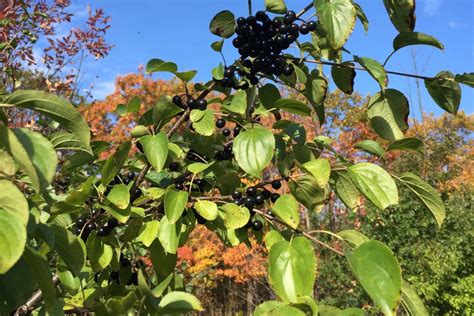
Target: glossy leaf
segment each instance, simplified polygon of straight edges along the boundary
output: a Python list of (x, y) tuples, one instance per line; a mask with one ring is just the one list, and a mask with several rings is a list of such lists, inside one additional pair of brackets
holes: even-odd
[(255, 177), (260, 177), (262, 171), (271, 161), (275, 147), (275, 139), (271, 131), (260, 127), (255, 127), (239, 134), (234, 140), (233, 147), (233, 151), (238, 164), (244, 171)]
[(307, 176), (298, 177), (296, 180), (289, 182), (289, 187), (291, 192), (296, 199), (311, 211), (320, 211), (326, 199), (327, 195), (326, 188), (320, 188), (317, 184), (315, 180), (312, 176), (306, 175)]
[(384, 151), (383, 149), (378, 142), (371, 140), (364, 140), (357, 143), (356, 142), (355, 148), (358, 149), (362, 150), (366, 152), (376, 156), (377, 157), (379, 157), (383, 155)]
[(415, 0), (384, 0), (384, 5), (392, 23), (399, 32), (410, 32), (414, 30), (416, 21), (415, 10)]
[(331, 167), (329, 161), (326, 159), (320, 159), (322, 158), (318, 159), (312, 160), (303, 164), (303, 168), (313, 176), (316, 181), (317, 185), (321, 188), (324, 188), (327, 184), (329, 180), (331, 171)]
[(146, 65), (146, 73), (150, 74), (156, 72), (169, 72), (174, 74), (177, 70), (178, 68), (176, 64), (172, 62), (167, 62), (160, 59), (150, 59)]
[(474, 88), (474, 73), (464, 73), (462, 74), (456, 74), (455, 77), (455, 81), (459, 83), (464, 84), (472, 88)]
[(203, 309), (198, 299), (193, 295), (188, 293), (175, 291), (167, 294), (160, 300), (158, 312), (161, 314), (182, 314), (194, 311), (202, 311)]
[(353, 2), (353, 4), (356, 10), (357, 17), (363, 25), (365, 32), (367, 33), (369, 29), (369, 22), (367, 17), (362, 9), (358, 3)]
[(176, 72), (175, 75), (180, 79), (185, 82), (189, 82), (196, 76), (197, 72), (196, 70), (189, 70), (191, 71), (180, 72)]
[(311, 115), (311, 111), (306, 104), (297, 100), (291, 99), (281, 99), (276, 102), (274, 106), (278, 109), (291, 113), (303, 116), (309, 116)]
[(131, 142), (125, 142), (120, 144), (116, 151), (113, 155), (108, 158), (102, 169), (101, 174), (101, 182), (104, 187), (109, 184), (115, 176), (119, 173), (125, 162), (128, 157), (129, 152), (131, 147)]
[(368, 241), (357, 247), (353, 253), (347, 255), (352, 270), (364, 289), (374, 302), (381, 310), (385, 315), (390, 316), (395, 315), (401, 298), (401, 286), (402, 284), (401, 271), (399, 264), (392, 252), (387, 246), (377, 241)]
[(57, 225), (52, 225), (51, 228), (53, 230), (55, 238), (55, 242), (54, 246), (57, 253), (70, 269), (73, 274), (77, 276), (80, 271), (85, 264), (86, 258), (86, 251), (85, 246), (81, 239), (80, 239), (64, 228)]
[(244, 90), (240, 90), (233, 96), (231, 101), (229, 105), (224, 104), (224, 108), (234, 113), (241, 114), (245, 114), (247, 107), (247, 92)]
[(373, 59), (366, 57), (362, 57), (354, 56), (354, 60), (362, 66), (379, 84), (382, 90), (386, 88), (388, 84), (388, 79), (387, 74), (383, 66), (377, 61)]
[(385, 139), (393, 141), (404, 138), (404, 134), (408, 127), (408, 123), (409, 107), (407, 98), (399, 91), (392, 89), (386, 89), (383, 93), (379, 92), (370, 98), (367, 113), (371, 121), (372, 126), (379, 136)]
[(423, 180), (413, 173), (408, 172), (403, 174), (398, 179), (413, 192), (416, 196), (431, 212), (435, 218), (437, 223), (440, 228), (445, 218), (445, 207), (439, 193), (431, 186)]
[(196, 132), (202, 135), (207, 136), (211, 136), (214, 132), (215, 127), (214, 114), (214, 110), (208, 109), (203, 111), (195, 109), (196, 110), (192, 110), (190, 117), (193, 123), (192, 125)]
[(290, 306), (286, 303), (277, 301), (265, 301), (265, 302), (257, 306), (254, 312), (253, 316), (303, 316), (307, 314), (295, 307)]
[(221, 52), (223, 47), (224, 41), (225, 40), (218, 40), (220, 41), (216, 41), (211, 44), (211, 48), (215, 51), (217, 52)]
[(311, 244), (305, 237), (296, 237), (290, 241), (281, 241), (273, 245), (269, 252), (269, 277), (271, 286), (282, 300), (295, 303), (299, 301), (302, 296), (312, 296), (313, 287), (315, 280), (316, 258)]
[(170, 224), (173, 224), (180, 219), (183, 212), (186, 206), (187, 201), (189, 196), (187, 192), (183, 191), (178, 191), (170, 190), (165, 194), (164, 201), (165, 214)]
[(369, 238), (367, 237), (363, 234), (358, 231), (354, 230), (344, 230), (337, 233), (337, 234), (347, 242), (348, 242), (351, 247), (355, 249), (365, 242), (369, 241)]
[(280, 196), (274, 204), (272, 208), (272, 212), (281, 220), (295, 230), (298, 226), (300, 221), (299, 208), (298, 204), (294, 197), (290, 194), (285, 194)]
[(211, 33), (212, 33), (223, 38), (228, 38), (232, 36), (235, 32), (236, 24), (235, 17), (233, 13), (227, 10), (224, 10), (215, 15), (211, 21), (209, 26)]
[(282, 14), (286, 12), (287, 10), (287, 8), (284, 0), (265, 0), (265, 6), (266, 10), (273, 13)]
[(115, 186), (114, 186), (107, 196), (107, 199), (112, 203), (118, 208), (121, 209), (125, 209), (129, 206), (130, 202), (130, 195), (128, 186), (124, 184), (120, 184)]
[(206, 164), (207, 163), (198, 163), (200, 162), (189, 164), (187, 168), (189, 172), (194, 173), (192, 174), (197, 174), (206, 170), (214, 164), (214, 161), (211, 162)]
[(433, 99), (441, 108), (450, 113), (455, 114), (457, 113), (460, 104), (461, 98), (461, 89), (459, 83), (454, 80), (455, 78), (454, 74), (448, 71), (442, 71), (437, 74), (434, 78), (425, 80), (425, 85), (430, 95)]
[(88, 125), (74, 106), (67, 100), (61, 97), (41, 91), (29, 90), (18, 90), (8, 96), (4, 101), (4, 103), (12, 105), (16, 107), (34, 110), (39, 112), (58, 122), (68, 130), (75, 134), (77, 138), (82, 144), (81, 149), (91, 154), (93, 153), (90, 147), (90, 131)]
[(265, 242), (265, 248), (266, 246), (267, 250), (270, 250), (273, 245), (281, 241), (283, 241), (285, 240), (281, 233), (279, 231), (275, 230), (270, 230), (270, 231), (266, 233), (264, 240)]
[(5, 151), (0, 149), (0, 177), (10, 177), (12, 176), (16, 173), (17, 169), (15, 163), (15, 162), (11, 156)]
[(417, 294), (414, 288), (407, 282), (403, 280), (402, 283), (402, 295), (401, 300), (403, 305), (406, 310), (410, 315), (419, 316), (428, 316), (429, 314), (420, 298)]
[(109, 266), (112, 260), (113, 256), (113, 248), (109, 245), (104, 243), (99, 236), (97, 236), (96, 232), (91, 232), (87, 239), (86, 245), (87, 255), (91, 263), (92, 267), (95, 271), (99, 271), (104, 269)]
[(268, 83), (258, 89), (258, 95), (260, 100), (262, 104), (266, 109), (270, 109), (275, 107), (275, 103), (281, 98), (279, 89), (274, 85), (270, 83)]
[(164, 216), (161, 220), (159, 229), (158, 238), (162, 246), (167, 253), (174, 254), (176, 253), (178, 247), (180, 232), (181, 234), (181, 222), (179, 221), (173, 224), (168, 221), (167, 216)]
[(26, 227), (18, 217), (10, 212), (0, 209), (0, 274), (6, 273), (20, 258), (24, 250), (27, 236)]
[(163, 168), (167, 158), (168, 154), (168, 139), (166, 133), (160, 132), (159, 134), (153, 135), (148, 135), (144, 136), (139, 139), (141, 145), (142, 145), (144, 153), (148, 161), (157, 172), (160, 172)]
[(211, 201), (199, 200), (193, 205), (196, 210), (201, 216), (207, 220), (212, 221), (216, 219), (218, 214), (218, 209), (217, 204)]
[(340, 65), (342, 66), (336, 65), (331, 66), (331, 75), (337, 87), (343, 92), (347, 94), (352, 94), (354, 91), (354, 80), (356, 76), (356, 72), (354, 68), (354, 64), (351, 62), (345, 62)]
[(424, 152), (424, 144), (420, 139), (413, 137), (409, 137), (411, 138), (404, 138), (396, 141), (392, 143), (387, 147), (386, 151), (401, 150), (411, 150), (416, 151), (422, 153)]
[(156, 274), (161, 278), (168, 276), (169, 274), (173, 274), (176, 265), (177, 259), (177, 255), (174, 253), (167, 253), (164, 248), (158, 240), (155, 240), (152, 244), (150, 248), (150, 257), (152, 261), (154, 269)]
[(29, 208), (28, 203), (23, 194), (11, 181), (5, 180), (0, 180), (0, 216), (2, 216), (3, 212), (8, 212), (15, 217), (26, 227), (28, 222), (29, 214)]
[(441, 50), (444, 50), (444, 45), (435, 38), (429, 35), (423, 33), (417, 32), (401, 32), (394, 38), (393, 43), (393, 47), (395, 51), (407, 46), (414, 45), (426, 45), (435, 47)]
[(332, 185), (335, 192), (338, 197), (348, 208), (352, 210), (356, 208), (359, 204), (359, 198), (360, 194), (357, 188), (351, 179), (347, 171), (338, 171), (331, 173), (331, 177), (333, 181)]
[(342, 47), (348, 39), (354, 28), (356, 20), (356, 9), (350, 0), (315, 0), (314, 4), (321, 24), (326, 33), (327, 39), (329, 44), (332, 49), (336, 50)]
[(151, 220), (143, 224), (140, 229), (137, 237), (136, 240), (143, 243), (146, 247), (149, 247), (158, 236), (159, 228), (159, 221), (155, 220)]
[(398, 191), (395, 182), (387, 171), (376, 165), (371, 163), (359, 163), (349, 167), (348, 172), (352, 180), (362, 194), (374, 204), (378, 208), (382, 210), (389, 206), (398, 204)]
[(246, 207), (242, 207), (237, 205), (233, 203), (227, 203), (219, 208), (220, 212), (219, 211), (219, 216), (223, 219), (225, 227), (229, 229), (237, 229), (245, 226), (250, 218), (250, 212)]

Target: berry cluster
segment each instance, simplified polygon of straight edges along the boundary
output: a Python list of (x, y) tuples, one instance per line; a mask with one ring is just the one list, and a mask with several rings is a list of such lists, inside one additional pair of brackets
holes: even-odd
[[(221, 132), (224, 137), (229, 137), (233, 133), (233, 137), (235, 137), (241, 132), (242, 128), (240, 125), (236, 125), (231, 133), (231, 129), (230, 129), (224, 126), (226, 126), (226, 122), (222, 117), (215, 122), (216, 127), (221, 129)], [(219, 150), (215, 151), (214, 158), (219, 161), (230, 160), (234, 157), (233, 153), (232, 149), (233, 151), (232, 143), (229, 143), (224, 145), (223, 150)]]
[[(191, 180), (192, 176), (193, 175), (189, 172), (185, 172), (185, 173), (179, 176), (174, 179), (175, 188), (178, 190), (187, 190), (191, 183), (189, 180)], [(206, 185), (207, 185), (206, 181), (205, 181), (201, 179), (195, 178), (192, 183), (191, 191), (199, 192), (204, 193), (206, 192)]]
[[(295, 23), (297, 18), (295, 11), (288, 11), (283, 18), (277, 17), (272, 20), (264, 11), (258, 11), (255, 16), (241, 17), (237, 18), (237, 26), (235, 31), (237, 36), (233, 41), (233, 45), (238, 51), (241, 56), (242, 65), (251, 71), (244, 74), (251, 84), (255, 85), (258, 81), (256, 74), (260, 72), (266, 75), (291, 75), (294, 70), (293, 66), (287, 63), (282, 51), (290, 47), (291, 44), (295, 42), (300, 33), (304, 35), (316, 30), (316, 23), (313, 21), (299, 25)], [(232, 78), (233, 73), (233, 69), (225, 69), (229, 72), (225, 74), (227, 78)], [(249, 57), (253, 59), (246, 59)]]
[[(123, 270), (129, 269), (133, 271), (135, 269), (133, 269), (131, 261), (127, 258), (126, 259), (122, 253), (120, 256), (120, 263), (121, 269), (125, 269)], [(134, 272), (131, 272), (130, 277), (126, 284), (129, 285), (138, 285), (138, 274), (135, 270)], [(120, 283), (120, 275), (119, 271), (111, 271), (110, 274), (109, 280), (112, 281), (116, 281), (114, 282)], [(126, 275), (125, 273), (124, 276)]]
[(204, 110), (206, 109), (208, 104), (206, 100), (203, 98), (199, 98), (195, 99), (190, 95), (186, 95), (183, 100), (182, 96), (177, 95), (172, 98), (172, 102), (176, 105), (184, 109), (188, 108), (191, 109), (195, 109)]
[(86, 241), (91, 232), (97, 229), (97, 235), (101, 237), (109, 236), (111, 232), (114, 228), (118, 226), (118, 220), (113, 217), (110, 218), (105, 221), (100, 218), (100, 215), (104, 213), (101, 210), (93, 209), (90, 216), (82, 216), (77, 219), (75, 223), (76, 225), (74, 233), (77, 235), (80, 235), (83, 240)]

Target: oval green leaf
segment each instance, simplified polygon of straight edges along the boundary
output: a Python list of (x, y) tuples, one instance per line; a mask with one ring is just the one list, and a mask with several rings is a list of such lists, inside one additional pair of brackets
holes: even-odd
[(316, 159), (310, 161), (303, 164), (303, 168), (312, 175), (315, 179), (318, 186), (322, 188), (326, 186), (329, 180), (331, 171), (331, 167), (329, 161), (326, 159)]
[(218, 214), (218, 209), (217, 204), (211, 201), (199, 200), (194, 205), (194, 207), (199, 214), (204, 218), (209, 221), (212, 221), (216, 219)]
[(382, 90), (386, 88), (388, 83), (388, 79), (387, 74), (382, 64), (375, 60), (367, 57), (362, 57), (354, 56), (354, 60), (362, 66), (379, 84)]
[(4, 212), (8, 212), (17, 217), (20, 222), (26, 227), (28, 222), (29, 214), (29, 208), (28, 203), (23, 194), (13, 183), (7, 180), (0, 180), (0, 209), (2, 209), (1, 214)]
[(250, 214), (249, 210), (245, 207), (241, 207), (233, 203), (227, 203), (219, 208), (219, 215), (223, 220), (225, 227), (229, 229), (237, 229), (245, 226), (248, 222), (250, 218)]
[(295, 230), (298, 226), (300, 221), (299, 209), (298, 204), (295, 198), (290, 194), (285, 194), (280, 196), (274, 204), (272, 208), (272, 212), (281, 220)]
[(448, 71), (442, 71), (437, 74), (434, 78), (425, 80), (425, 86), (433, 100), (443, 109), (449, 113), (456, 114), (458, 110), (460, 104), (461, 98), (461, 89), (459, 83), (455, 81), (455, 77), (454, 74)]
[(396, 51), (404, 47), (412, 45), (427, 45), (435, 47), (441, 50), (444, 50), (444, 45), (435, 38), (429, 35), (423, 33), (417, 32), (401, 32), (395, 37), (393, 41), (393, 45), (394, 51)]
[(343, 92), (347, 94), (352, 94), (354, 91), (354, 80), (356, 76), (356, 72), (354, 68), (354, 64), (351, 62), (345, 62), (339, 65), (333, 65), (331, 69), (331, 75), (337, 87)]
[(165, 132), (161, 132), (156, 135), (147, 135), (140, 138), (139, 141), (143, 148), (146, 157), (148, 161), (154, 169), (158, 172), (162, 170), (167, 158), (168, 152), (168, 138)]
[(399, 32), (410, 32), (414, 30), (416, 21), (415, 10), (415, 0), (384, 0), (384, 4), (387, 12), (392, 23)]
[(183, 212), (186, 206), (189, 194), (185, 191), (177, 191), (171, 190), (166, 193), (164, 198), (164, 202), (165, 214), (170, 224), (174, 224), (179, 219), (180, 219)]
[(224, 38), (228, 38), (232, 36), (235, 32), (236, 24), (235, 17), (233, 13), (227, 10), (224, 10), (215, 15), (211, 21), (209, 26), (211, 33)]
[(27, 236), (26, 227), (18, 217), (10, 212), (0, 209), (0, 274), (4, 274), (19, 260), (24, 250)]

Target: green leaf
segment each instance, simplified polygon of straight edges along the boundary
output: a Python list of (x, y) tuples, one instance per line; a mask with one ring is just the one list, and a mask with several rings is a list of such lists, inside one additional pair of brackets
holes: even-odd
[(158, 238), (162, 246), (167, 253), (175, 254), (178, 247), (179, 239), (181, 231), (181, 222), (179, 221), (173, 224), (168, 221), (168, 217), (164, 216), (161, 220), (159, 229)]
[(47, 259), (38, 252), (31, 248), (27, 246), (25, 249), (24, 256), (25, 261), (30, 269), (34, 271), (35, 277), (38, 283), (38, 286), (41, 291), (44, 302), (48, 311), (53, 311), (56, 304), (56, 290), (55, 286), (52, 281), (52, 276), (50, 272), (48, 264)]
[(379, 92), (370, 98), (367, 113), (371, 121), (372, 126), (379, 136), (385, 139), (393, 141), (404, 138), (404, 134), (408, 127), (409, 104), (407, 98), (400, 92), (394, 89), (388, 89), (383, 92)]
[(247, 107), (247, 92), (244, 90), (240, 90), (233, 96), (231, 101), (229, 105), (223, 103), (223, 107), (229, 111), (233, 112), (234, 113), (241, 114), (241, 115), (245, 114)]
[(435, 38), (429, 35), (423, 33), (417, 32), (401, 32), (395, 37), (393, 41), (393, 45), (394, 51), (396, 51), (404, 47), (412, 45), (426, 45), (435, 47), (441, 50), (444, 50), (444, 45)]
[(126, 315), (128, 311), (132, 308), (137, 299), (135, 296), (135, 292), (134, 291), (130, 291), (125, 295), (126, 292), (121, 295), (123, 296), (114, 296), (109, 299), (108, 300), (106, 304), (107, 310), (109, 311), (109, 315)]
[(174, 291), (165, 295), (160, 301), (159, 305), (158, 314), (183, 314), (194, 311), (202, 311), (203, 309), (199, 301), (196, 297), (191, 294), (183, 292)]
[(283, 241), (285, 240), (281, 233), (279, 231), (275, 230), (270, 230), (270, 231), (266, 233), (264, 240), (266, 249), (269, 250), (270, 250), (273, 245), (281, 241)]
[(280, 196), (274, 204), (272, 208), (272, 212), (280, 219), (294, 229), (297, 229), (300, 221), (299, 208), (298, 204), (295, 198), (290, 194), (285, 194)]
[(275, 107), (275, 103), (281, 98), (280, 92), (276, 86), (270, 83), (268, 83), (258, 89), (258, 94), (260, 101), (262, 104), (266, 109), (270, 109)]
[(127, 113), (133, 113), (135, 114), (139, 112), (140, 110), (141, 100), (139, 96), (133, 96), (129, 101), (127, 107)]
[(118, 208), (123, 210), (129, 207), (130, 201), (130, 195), (128, 186), (124, 184), (121, 184), (114, 186), (107, 196), (107, 199), (112, 203)]
[(176, 223), (178, 219), (180, 219), (183, 212), (186, 206), (187, 201), (189, 196), (187, 192), (183, 191), (179, 191), (169, 190), (165, 195), (164, 199), (164, 203), (165, 213), (169, 223), (172, 224)]
[(99, 204), (98, 206), (103, 209), (107, 211), (113, 216), (121, 223), (125, 223), (130, 218), (131, 210), (131, 204), (129, 204), (127, 208), (123, 209), (121, 209), (117, 207), (113, 204)]
[(146, 247), (150, 247), (150, 246), (157, 237), (158, 236), (159, 228), (159, 221), (153, 220), (150, 221), (143, 224), (139, 231), (139, 235), (137, 236), (136, 240), (143, 243)]
[(194, 173), (192, 174), (197, 174), (204, 171), (214, 164), (214, 161), (211, 162), (206, 164), (207, 163), (198, 163), (200, 162), (189, 164), (187, 168), (189, 172)]
[(356, 142), (355, 148), (358, 149), (362, 150), (375, 156), (378, 157), (382, 156), (384, 152), (383, 148), (382, 148), (378, 142), (371, 140), (364, 140), (357, 143)]
[(28, 222), (29, 214), (29, 208), (28, 203), (23, 194), (13, 183), (7, 180), (0, 180), (0, 217), (3, 212), (7, 212), (14, 216), (26, 227)]
[(63, 98), (55, 95), (44, 92), (31, 90), (17, 90), (5, 99), (4, 103), (13, 105), (17, 107), (31, 109), (39, 112), (51, 118), (59, 123), (75, 135), (82, 145), (81, 149), (91, 154), (93, 153), (90, 147), (90, 133), (89, 126), (78, 111), (70, 102)]
[(419, 139), (414, 137), (410, 137), (408, 138), (404, 138), (391, 143), (387, 148), (386, 151), (401, 150), (410, 150), (417, 151), (421, 153), (425, 152), (424, 151), (424, 143)]
[(274, 106), (279, 109), (283, 110), (287, 112), (303, 116), (311, 116), (311, 111), (306, 104), (297, 100), (293, 99), (281, 99), (276, 102)]
[(118, 104), (115, 111), (119, 116), (125, 116), (123, 115), (127, 114), (127, 106), (124, 104)]
[(425, 80), (425, 86), (433, 100), (443, 109), (449, 113), (456, 114), (458, 110), (460, 104), (461, 98), (461, 89), (459, 83), (455, 81), (454, 74), (448, 71), (440, 71), (434, 78)]
[(143, 136), (151, 134), (150, 133), (150, 132), (146, 126), (142, 125), (137, 125), (130, 132), (132, 137), (138, 138)]
[(332, 186), (336, 194), (341, 201), (351, 210), (356, 208), (360, 204), (358, 203), (359, 197), (359, 192), (349, 176), (348, 172), (344, 171), (339, 171), (335, 172), (332, 172), (331, 175), (333, 182)]
[[(49, 139), (51, 143), (52, 143), (55, 150), (81, 150), (81, 148), (82, 144), (80, 142), (74, 134), (62, 131), (57, 132), (48, 136)], [(80, 154), (94, 158), (91, 155), (83, 151), (75, 154)]]
[(212, 33), (223, 38), (228, 38), (232, 36), (235, 32), (236, 24), (235, 17), (233, 13), (227, 10), (224, 10), (215, 15), (211, 21), (209, 26), (211, 33)]
[(193, 123), (192, 125), (196, 132), (202, 135), (207, 136), (211, 136), (214, 132), (215, 127), (214, 116), (214, 110), (208, 109), (203, 111), (196, 109), (191, 111), (190, 118)]
[(384, 0), (384, 5), (392, 23), (399, 32), (410, 32), (414, 30), (416, 21), (415, 10), (415, 0)]
[(395, 182), (387, 171), (376, 165), (371, 163), (359, 163), (349, 167), (348, 172), (353, 182), (364, 196), (368, 199), (378, 208), (382, 210), (389, 206), (398, 204), (398, 191)]
[(298, 303), (302, 296), (312, 296), (313, 287), (315, 280), (316, 258), (311, 244), (305, 237), (296, 237), (290, 241), (281, 241), (273, 245), (269, 252), (269, 277), (271, 286), (282, 300), (294, 303)]
[(167, 253), (159, 241), (155, 240), (152, 244), (150, 248), (150, 257), (152, 261), (155, 272), (160, 278), (166, 277), (174, 272), (177, 260), (177, 254)]
[(368, 241), (357, 247), (353, 254), (348, 254), (347, 256), (352, 270), (364, 289), (374, 302), (381, 310), (386, 315), (396, 315), (397, 308), (401, 297), (401, 285), (402, 281), (401, 274), (401, 270), (397, 260), (389, 248), (383, 244), (377, 241)]
[(146, 65), (146, 73), (149, 74), (156, 72), (169, 72), (175, 74), (178, 68), (176, 64), (171, 62), (166, 62), (160, 59), (150, 59)]
[(462, 74), (456, 74), (455, 79), (456, 82), (467, 85), (470, 87), (474, 88), (474, 73), (466, 73)]
[(233, 152), (238, 164), (244, 171), (253, 176), (259, 178), (263, 169), (269, 164), (272, 158), (275, 147), (275, 139), (271, 131), (260, 127), (255, 127), (241, 133), (234, 139)]
[(358, 3), (353, 2), (353, 4), (356, 10), (357, 17), (363, 25), (365, 32), (367, 33), (369, 29), (369, 22), (367, 17), (362, 9)]
[(314, 0), (314, 4), (321, 24), (326, 33), (327, 40), (332, 49), (336, 50), (342, 47), (348, 39), (354, 28), (356, 20), (356, 9), (350, 0)]
[(168, 153), (168, 138), (165, 132), (161, 132), (155, 135), (147, 135), (140, 138), (139, 141), (143, 148), (144, 153), (148, 161), (154, 169), (158, 172), (162, 170), (165, 164)]
[(94, 231), (88, 236), (86, 244), (87, 256), (89, 259), (94, 270), (95, 271), (99, 271), (104, 269), (109, 266), (112, 260), (113, 256), (113, 251), (112, 247), (104, 243), (101, 238), (97, 235), (95, 231)]
[(215, 51), (217, 52), (221, 52), (223, 47), (224, 41), (225, 40), (218, 40), (220, 41), (216, 41), (211, 44), (211, 48)]
[(329, 180), (331, 171), (331, 167), (329, 161), (326, 159), (316, 159), (311, 161), (310, 161), (303, 164), (303, 168), (308, 172), (315, 178), (317, 185), (321, 188), (325, 187), (327, 184)]
[(286, 303), (277, 301), (267, 301), (257, 306), (254, 312), (253, 316), (303, 316), (307, 314), (295, 307), (290, 306)]
[(216, 80), (222, 80), (224, 77), (224, 67), (222, 63), (220, 63), (220, 64), (212, 69), (212, 77)]
[(308, 80), (305, 86), (305, 90), (304, 94), (308, 99), (316, 112), (321, 126), (325, 121), (324, 102), (326, 98), (327, 94), (328, 87), (328, 83), (326, 79), (322, 73), (316, 70), (313, 70), (308, 78)]
[(248, 222), (250, 218), (250, 214), (249, 210), (245, 207), (237, 205), (233, 203), (226, 203), (218, 209), (220, 210), (218, 214), (223, 220), (225, 227), (229, 229), (237, 229), (245, 226)]
[(209, 221), (212, 221), (216, 219), (218, 214), (218, 208), (216, 204), (216, 203), (209, 201), (202, 200), (198, 200), (194, 205), (194, 207), (199, 214), (204, 218)]
[(356, 72), (354, 68), (354, 64), (351, 62), (345, 62), (340, 65), (333, 65), (331, 69), (331, 75), (337, 87), (343, 92), (347, 94), (352, 94), (354, 91), (354, 80), (356, 76)]
[(160, 97), (151, 110), (151, 114), (153, 122), (158, 128), (158, 130), (160, 129), (167, 123), (177, 115), (184, 110), (173, 103), (170, 97)]
[(360, 64), (379, 84), (382, 90), (386, 88), (388, 83), (388, 79), (387, 74), (382, 64), (375, 60), (367, 57), (362, 57), (354, 56), (354, 60)]
[(0, 274), (6, 273), (20, 258), (24, 250), (27, 236), (26, 227), (18, 217), (18, 216), (0, 209)]
[(189, 82), (196, 76), (197, 72), (196, 70), (189, 70), (191, 71), (180, 72), (176, 72), (175, 75), (180, 79), (185, 82)]
[(101, 171), (101, 184), (106, 187), (112, 180), (121, 170), (128, 156), (131, 146), (131, 142), (125, 142), (120, 144), (116, 151), (113, 155), (108, 158)]
[(55, 242), (54, 246), (57, 253), (70, 269), (73, 274), (77, 276), (85, 264), (86, 260), (86, 250), (83, 241), (64, 228), (57, 225), (52, 225), (51, 228), (53, 230), (55, 238)]
[(347, 242), (349, 243), (349, 244), (352, 248), (356, 248), (358, 247), (362, 244), (368, 241), (370, 239), (363, 234), (355, 230), (344, 230), (337, 233), (337, 234)]
[(11, 156), (5, 151), (0, 149), (0, 177), (9, 177), (13, 176), (16, 172), (16, 169), (15, 162)]
[(417, 294), (415, 290), (409, 283), (402, 279), (402, 294), (401, 301), (405, 309), (410, 315), (419, 316), (428, 316), (429, 314), (420, 298)]
[(10, 129), (2, 125), (0, 128), (0, 144), (19, 165), (30, 179), (34, 188), (38, 191), (45, 189), (49, 184), (53, 177), (56, 171), (57, 161), (57, 157), (52, 144), (46, 138), (40, 134), (27, 129)]
[(307, 175), (300, 177), (299, 176), (296, 180), (289, 182), (289, 187), (291, 192), (296, 199), (306, 207), (310, 211), (320, 211), (327, 197), (327, 193), (325, 188), (320, 188), (317, 184), (312, 176)]
[(273, 13), (280, 14), (286, 13), (287, 9), (284, 0), (265, 0), (265, 6), (266, 10)]
[(445, 207), (442, 201), (439, 193), (431, 186), (423, 180), (413, 173), (408, 172), (401, 175), (398, 179), (412, 191), (416, 196), (432, 213), (435, 218), (437, 223), (440, 228), (445, 218)]

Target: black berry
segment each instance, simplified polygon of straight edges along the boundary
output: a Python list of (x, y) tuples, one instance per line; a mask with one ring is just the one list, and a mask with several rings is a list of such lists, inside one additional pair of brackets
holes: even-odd
[(292, 74), (293, 74), (294, 70), (293, 66), (288, 64), (284, 66), (282, 71), (284, 75), (289, 76)]
[(228, 137), (231, 133), (229, 129), (228, 128), (224, 128), (223, 130), (222, 128), (222, 134), (226, 137)]
[(196, 107), (196, 100), (192, 98), (189, 98), (187, 101), (187, 107), (189, 107), (191, 109), (195, 109)]
[(82, 229), (86, 223), (87, 221), (85, 217), (81, 217), (77, 219), (76, 223), (76, 227), (79, 227), (77, 228)]
[(255, 203), (255, 199), (253, 197), (249, 197), (249, 196), (244, 199), (244, 203), (245, 207), (246, 207), (250, 209), (254, 207)]
[(185, 188), (184, 184), (182, 183), (176, 183), (175, 186), (177, 190), (184, 190)]
[(299, 30), (302, 35), (305, 35), (309, 33), (310, 31), (308, 25), (305, 23), (304, 23), (300, 26)]
[(281, 187), (281, 181), (277, 180), (273, 180), (271, 183), (271, 186), (275, 189), (280, 189)]
[(118, 221), (115, 217), (112, 217), (108, 219), (107, 224), (110, 229), (112, 229), (118, 226), (119, 222)]
[(235, 200), (242, 198), (242, 193), (240, 191), (236, 190), (232, 193), (232, 198)]
[(207, 101), (204, 99), (197, 99), (196, 102), (196, 107), (200, 110), (205, 110), (207, 107)]
[(262, 193), (262, 194), (264, 198), (264, 199), (268, 199), (270, 198), (272, 194), (269, 190), (265, 189), (264, 189)]
[(223, 128), (225, 126), (226, 122), (225, 120), (221, 118), (222, 119), (218, 119), (215, 124), (217, 128)]
[(252, 227), (254, 231), (261, 231), (263, 228), (263, 223), (261, 221), (255, 220), (252, 223)]
[(307, 23), (308, 29), (311, 33), (312, 32), (316, 31), (317, 27), (317, 23), (315, 21), (311, 21)]
[(242, 128), (240, 125), (236, 125), (233, 130), (233, 134), (235, 138), (240, 132), (241, 132)]
[(172, 102), (176, 105), (180, 107), (182, 107), (183, 104), (182, 103), (181, 97), (179, 96), (175, 96), (172, 98)]
[(177, 162), (171, 162), (169, 165), (170, 172), (171, 171), (175, 172), (175, 171), (179, 170), (180, 166), (181, 165)]
[(246, 19), (243, 17), (239, 17), (236, 21), (239, 26), (243, 25), (247, 23)]
[(232, 78), (234, 75), (234, 69), (230, 67), (227, 67), (224, 72), (224, 76), (228, 78)]
[(97, 232), (97, 235), (103, 237), (108, 236), (110, 233), (110, 229), (107, 227), (100, 227)]
[(258, 205), (263, 205), (264, 203), (264, 199), (263, 195), (259, 194), (255, 196), (255, 204)]
[(296, 17), (296, 13), (294, 11), (290, 10), (285, 15), (283, 19), (285, 24), (290, 25), (288, 24), (292, 24), (295, 21)]
[(280, 196), (278, 193), (274, 193), (270, 196), (272, 197), (270, 198), (273, 203), (275, 203)]
[(254, 187), (250, 187), (246, 190), (246, 194), (251, 197), (255, 196), (257, 192), (257, 189)]

